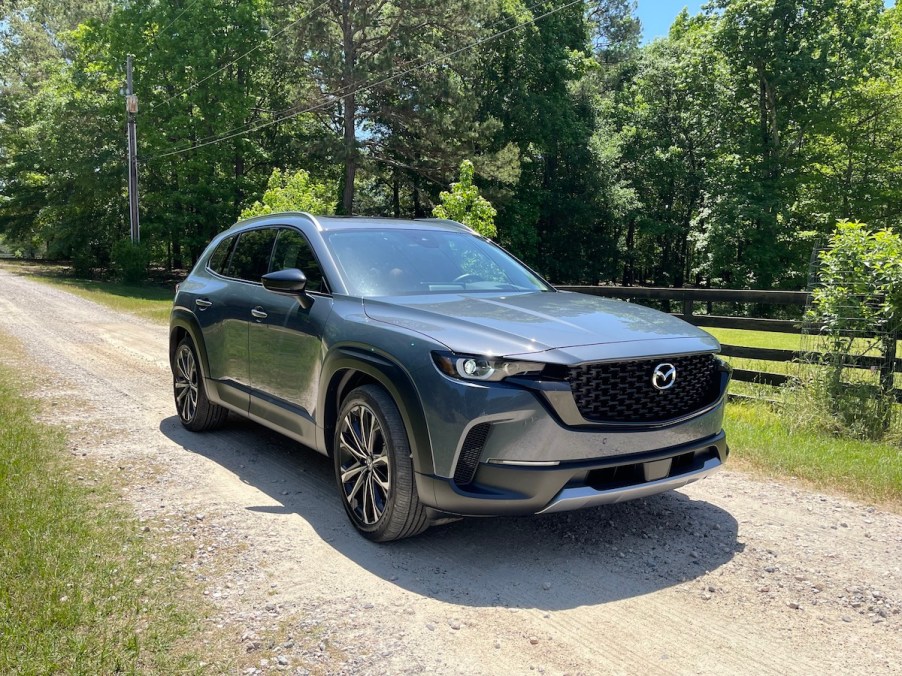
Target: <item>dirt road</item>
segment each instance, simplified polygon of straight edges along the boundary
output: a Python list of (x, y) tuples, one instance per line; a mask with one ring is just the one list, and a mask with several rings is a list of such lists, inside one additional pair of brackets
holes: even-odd
[(275, 670), (322, 673), (594, 674), (599, 673), (899, 673), (902, 657), (902, 517), (883, 510), (728, 471), (680, 491), (622, 505), (528, 519), (472, 519), (433, 529), (418, 538), (388, 545), (373, 545), (354, 533), (339, 503), (327, 459), (252, 424), (233, 419), (224, 430), (200, 436), (183, 431), (173, 411), (165, 329), (0, 270), (0, 329), (22, 341), (28, 352), (26, 367), (35, 374), (52, 420), (69, 428), (73, 453), (110, 465), (125, 477), (124, 495), (141, 519), (170, 537), (197, 542), (191, 567), (217, 611), (210, 624), (229, 640), (238, 673)]

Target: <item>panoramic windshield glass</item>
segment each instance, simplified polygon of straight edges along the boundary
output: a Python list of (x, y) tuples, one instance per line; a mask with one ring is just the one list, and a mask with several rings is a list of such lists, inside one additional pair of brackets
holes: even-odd
[(327, 234), (327, 239), (351, 294), (365, 297), (421, 294), (499, 291), (551, 291), (551, 287), (498, 247), (476, 236), (467, 233), (436, 230), (368, 230), (339, 230)]

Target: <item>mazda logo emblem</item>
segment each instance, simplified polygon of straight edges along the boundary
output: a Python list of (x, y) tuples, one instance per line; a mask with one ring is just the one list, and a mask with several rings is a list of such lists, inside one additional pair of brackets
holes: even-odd
[(652, 376), (652, 385), (658, 390), (663, 391), (669, 389), (675, 384), (676, 376), (676, 368), (673, 364), (667, 363), (661, 363), (655, 367)]

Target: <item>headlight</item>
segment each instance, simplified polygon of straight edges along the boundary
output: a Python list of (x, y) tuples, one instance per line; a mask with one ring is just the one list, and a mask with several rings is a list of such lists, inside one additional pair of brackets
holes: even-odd
[(544, 367), (541, 363), (471, 355), (461, 355), (443, 352), (433, 352), (433, 359), (439, 370), (450, 377), (467, 380), (486, 381), (500, 381), (508, 377), (513, 376), (541, 373)]

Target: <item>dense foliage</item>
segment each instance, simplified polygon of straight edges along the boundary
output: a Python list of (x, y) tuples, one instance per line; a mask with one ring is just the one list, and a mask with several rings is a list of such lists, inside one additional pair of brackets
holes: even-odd
[(332, 212), (427, 217), (451, 189), (463, 160), (473, 160), (473, 183), (496, 210), (497, 239), (554, 281), (790, 288), (805, 284), (812, 241), (843, 218), (864, 220), (879, 229), (902, 229), (902, 10), (884, 8), (883, 0), (712, 0), (698, 16), (679, 15), (668, 36), (641, 47), (633, 0), (172, 0), (11, 0), (0, 11), (0, 228), (9, 247), (24, 254), (71, 258), (82, 271), (110, 267), (113, 246), (128, 234), (123, 87), (126, 53), (134, 53), (138, 116), (142, 236), (154, 263), (170, 267), (190, 265), (208, 240), (271, 190), (274, 169), (286, 180), (300, 170)]
[[(818, 360), (827, 368), (807, 371), (811, 380), (802, 396), (816, 397), (814, 402), (824, 413), (819, 419), (828, 421), (830, 429), (864, 438), (880, 438), (890, 427), (895, 408), (894, 365), (897, 354), (897, 340), (902, 322), (902, 235), (888, 230), (872, 231), (865, 224), (841, 220), (825, 249), (819, 253), (819, 284), (812, 292), (813, 300), (808, 319), (819, 328)], [(869, 373), (848, 366), (861, 356), (879, 359), (883, 366)]]
[(239, 216), (243, 219), (276, 212), (301, 211), (321, 215), (330, 215), (334, 213), (334, 189), (328, 183), (317, 183), (311, 179), (309, 172), (302, 170), (289, 174), (284, 174), (278, 169), (274, 169), (270, 177), (261, 201), (257, 201), (243, 210)]
[(438, 218), (453, 220), (466, 225), (485, 237), (494, 237), (498, 234), (493, 221), (497, 212), (490, 202), (480, 195), (478, 189), (474, 184), (475, 169), (471, 161), (465, 160), (461, 165), (459, 181), (452, 184), (450, 191), (444, 191), (439, 194), (440, 204), (433, 209), (433, 215)]

